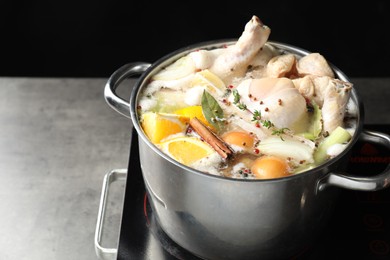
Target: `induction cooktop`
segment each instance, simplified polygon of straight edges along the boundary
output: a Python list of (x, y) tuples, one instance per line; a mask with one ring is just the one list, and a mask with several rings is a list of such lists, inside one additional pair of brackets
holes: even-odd
[[(317, 260), (326, 259), (390, 259), (390, 189), (372, 192), (355, 191), (342, 189), (333, 214), (327, 226), (319, 238), (296, 255), (292, 255), (290, 259), (313, 259)], [(134, 130), (132, 137), (130, 156), (127, 174), (126, 184), (117, 255), (117, 259), (135, 259), (139, 260), (154, 259), (162, 260), (175, 259), (200, 259), (171, 240), (164, 232), (159, 225), (150, 206), (142, 177), (138, 154), (138, 137)], [(374, 175), (383, 171), (390, 162), (390, 155), (389, 148), (380, 145), (359, 141), (353, 149), (348, 168), (348, 172), (357, 175)], [(368, 125), (363, 128), (390, 134), (390, 125)]]

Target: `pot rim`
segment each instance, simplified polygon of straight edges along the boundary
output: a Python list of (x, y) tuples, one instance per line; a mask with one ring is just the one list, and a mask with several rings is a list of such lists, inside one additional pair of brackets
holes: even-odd
[[(206, 41), (193, 44), (187, 46), (176, 50), (162, 57), (148, 67), (142, 75), (138, 79), (131, 93), (130, 100), (130, 112), (132, 123), (141, 139), (155, 152), (160, 156), (171, 163), (193, 174), (201, 175), (203, 177), (225, 181), (242, 182), (277, 182), (290, 180), (303, 177), (309, 174), (322, 171), (338, 161), (343, 157), (347, 155), (357, 141), (363, 129), (364, 113), (364, 107), (356, 88), (352, 88), (351, 98), (355, 104), (357, 109), (356, 129), (348, 145), (339, 155), (312, 169), (296, 174), (280, 178), (266, 179), (247, 179), (229, 178), (200, 171), (180, 163), (163, 152), (155, 145), (151, 142), (145, 134), (140, 125), (137, 110), (138, 97), (143, 88), (149, 81), (150, 77), (161, 68), (166, 66), (181, 57), (189, 53), (198, 49), (211, 49), (230, 45), (235, 43), (238, 39), (219, 39), (221, 40)], [(266, 43), (278, 49), (295, 54), (299, 56), (304, 56), (313, 53), (305, 49), (289, 44), (276, 41), (267, 41)], [(337, 78), (350, 82), (350, 79), (337, 67), (327, 59), (329, 65), (335, 73)]]

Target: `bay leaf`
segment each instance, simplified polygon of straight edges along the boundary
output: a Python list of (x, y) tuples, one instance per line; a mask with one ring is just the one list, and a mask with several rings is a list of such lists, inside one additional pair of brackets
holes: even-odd
[(217, 132), (221, 132), (225, 125), (225, 123), (224, 114), (222, 109), (215, 98), (205, 90), (204, 90), (201, 101), (202, 110), (204, 115), (206, 119), (217, 131)]

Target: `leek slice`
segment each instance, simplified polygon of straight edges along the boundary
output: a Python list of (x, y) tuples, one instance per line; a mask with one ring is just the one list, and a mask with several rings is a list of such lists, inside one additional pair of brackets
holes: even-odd
[(322, 112), (318, 105), (313, 101), (311, 101), (311, 105), (312, 105), (314, 110), (313, 113), (313, 114), (310, 119), (310, 123), (309, 127), (308, 132), (302, 133), (300, 135), (305, 138), (313, 141), (314, 140), (318, 138), (322, 130)]
[(329, 156), (327, 152), (328, 148), (335, 144), (340, 144), (348, 142), (351, 138), (351, 136), (349, 132), (343, 128), (339, 126), (329, 135), (329, 136), (325, 138), (323, 142), (321, 143), (320, 144), (314, 154), (314, 160), (317, 165), (323, 163)]
[(312, 163), (308, 163), (310, 164), (305, 164), (301, 165), (295, 169), (294, 168), (293, 174), (296, 174), (304, 172), (312, 169), (316, 167), (316, 165)]

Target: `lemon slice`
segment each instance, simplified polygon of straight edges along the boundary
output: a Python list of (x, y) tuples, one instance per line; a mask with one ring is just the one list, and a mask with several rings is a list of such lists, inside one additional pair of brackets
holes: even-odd
[(170, 139), (159, 144), (160, 149), (174, 159), (183, 164), (189, 166), (195, 162), (212, 154), (215, 152), (211, 146), (206, 143), (195, 137), (178, 137), (176, 138)]
[(206, 69), (196, 73), (193, 80), (192, 79), (191, 86), (193, 87), (198, 86), (202, 86), (212, 93), (220, 95), (224, 93), (225, 89), (225, 84), (218, 76)]
[(180, 58), (174, 62), (163, 69), (155, 75), (153, 76), (153, 80), (175, 80), (186, 77), (195, 72), (195, 65), (191, 57), (187, 56), (185, 56)]
[(190, 106), (188, 107), (182, 108), (175, 111), (174, 110), (174, 114), (179, 115), (181, 116), (181, 120), (186, 123), (189, 123), (190, 119), (196, 117), (203, 123), (212, 129), (214, 129), (213, 127), (207, 120), (204, 116), (201, 106)]
[(147, 112), (141, 115), (141, 125), (145, 133), (152, 143), (156, 144), (163, 140), (171, 135), (185, 132), (186, 126), (180, 119), (179, 115), (165, 114), (158, 113), (152, 112)]

